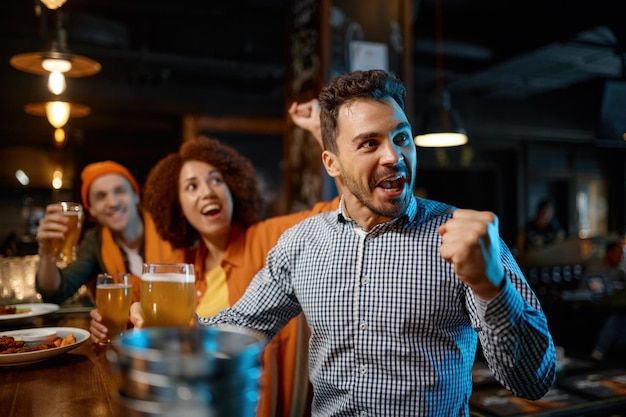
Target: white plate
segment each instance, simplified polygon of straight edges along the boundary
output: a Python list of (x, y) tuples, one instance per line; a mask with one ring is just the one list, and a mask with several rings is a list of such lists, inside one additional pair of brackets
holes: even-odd
[(36, 317), (49, 314), (59, 309), (59, 305), (46, 303), (34, 303), (32, 304), (12, 304), (9, 306), (15, 306), (18, 308), (29, 308), (32, 310), (26, 313), (12, 314), (0, 314), (0, 326), (6, 326), (30, 322)]
[[(89, 339), (90, 335), (89, 331), (80, 328), (64, 327), (51, 327), (50, 329), (56, 331), (57, 336), (64, 338), (70, 333), (73, 333), (77, 341), (72, 344), (38, 351), (8, 354), (0, 354), (0, 367), (5, 366), (16, 366), (27, 365), (45, 360), (72, 350), (79, 346)], [(24, 329), (20, 330), (15, 330), (4, 332), (0, 332), (0, 336), (20, 336), (24, 331), (33, 329)]]

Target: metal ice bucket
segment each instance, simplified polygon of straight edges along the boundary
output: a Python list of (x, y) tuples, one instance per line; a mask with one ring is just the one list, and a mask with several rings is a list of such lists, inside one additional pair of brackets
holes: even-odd
[(157, 417), (165, 416), (188, 417), (204, 416), (253, 417), (256, 413), (261, 372), (260, 354), (267, 340), (261, 335), (243, 328), (222, 326), (209, 328), (195, 327), (161, 327), (129, 330), (116, 339), (107, 353), (108, 360), (120, 375), (119, 399), (121, 412), (128, 417)]

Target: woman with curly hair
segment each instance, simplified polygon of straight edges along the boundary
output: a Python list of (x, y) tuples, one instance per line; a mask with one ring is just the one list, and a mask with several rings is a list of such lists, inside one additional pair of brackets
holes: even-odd
[[(214, 139), (201, 137), (183, 142), (178, 152), (166, 156), (152, 168), (144, 185), (143, 206), (152, 216), (159, 234), (175, 248), (184, 248), (184, 262), (195, 264), (196, 278), (196, 313), (200, 316), (208, 316), (234, 304), (243, 294), (255, 273), (264, 266), (267, 252), (275, 245), (282, 232), (304, 219), (319, 212), (333, 210), (338, 207), (339, 197), (330, 202), (318, 203), (310, 210), (272, 218), (261, 221), (262, 200), (252, 165), (249, 160), (230, 147)], [(262, 356), (264, 372), (261, 381), (262, 389), (257, 416), (299, 416), (309, 412), (309, 393), (307, 363), (308, 327), (303, 317), (297, 317), (267, 345)], [(94, 337), (102, 339), (106, 333), (94, 310), (91, 330)]]

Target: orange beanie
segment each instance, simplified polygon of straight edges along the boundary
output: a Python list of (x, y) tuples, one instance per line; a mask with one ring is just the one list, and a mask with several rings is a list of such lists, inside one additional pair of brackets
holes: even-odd
[(108, 160), (106, 161), (96, 162), (88, 165), (82, 170), (81, 177), (82, 182), (81, 193), (84, 209), (89, 211), (89, 189), (94, 180), (103, 175), (110, 174), (117, 174), (121, 175), (127, 179), (137, 194), (140, 194), (139, 186), (135, 178), (126, 167), (112, 161)]

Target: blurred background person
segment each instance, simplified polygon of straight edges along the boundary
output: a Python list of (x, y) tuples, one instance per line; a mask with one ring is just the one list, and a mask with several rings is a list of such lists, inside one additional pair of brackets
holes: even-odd
[(585, 267), (585, 272), (588, 274), (600, 274), (604, 276), (607, 283), (613, 288), (623, 289), (626, 281), (626, 272), (623, 268), (622, 263), (623, 265), (624, 250), (621, 241), (617, 240), (610, 240), (605, 244), (603, 256), (598, 260), (589, 262)]
[(534, 218), (526, 224), (523, 236), (523, 240), (519, 246), (523, 252), (531, 250), (541, 249), (563, 241), (566, 236), (566, 231), (555, 216), (554, 212), (555, 208), (552, 200), (548, 198), (544, 198), (538, 204), (535, 213)]

